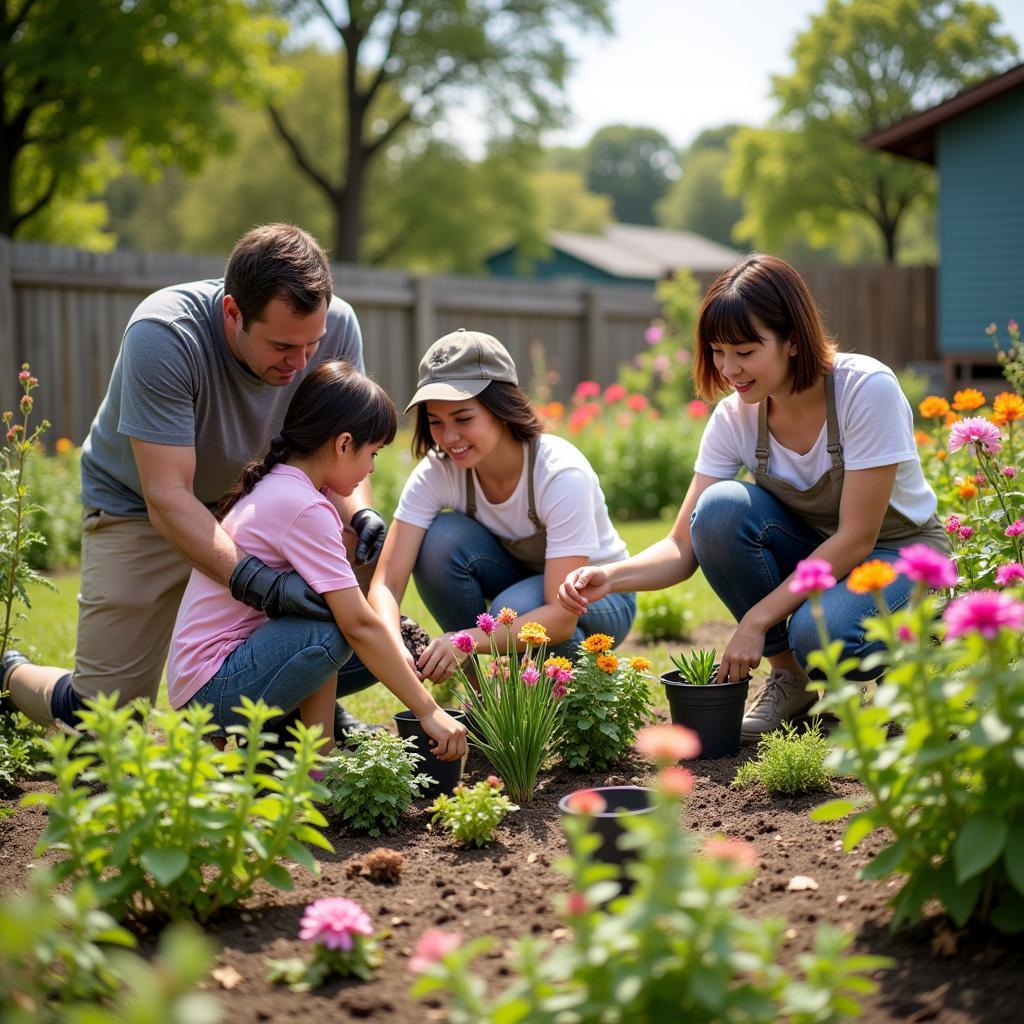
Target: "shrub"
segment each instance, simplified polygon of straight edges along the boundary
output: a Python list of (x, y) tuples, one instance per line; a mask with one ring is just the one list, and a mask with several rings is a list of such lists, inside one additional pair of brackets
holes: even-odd
[(581, 646), (567, 694), (563, 700), (557, 750), (570, 768), (603, 771), (618, 763), (633, 745), (637, 730), (651, 717), (652, 703), (648, 682), (650, 662), (644, 658), (620, 659), (606, 651), (588, 648), (589, 637)]
[(436, 782), (429, 775), (416, 772), (416, 764), (424, 759), (415, 750), (415, 740), (402, 739), (382, 729), (352, 734), (349, 740), (349, 749), (341, 749), (326, 762), (324, 783), (328, 790), (327, 805), (350, 827), (376, 837), (396, 826), (401, 816), (424, 789)]
[(633, 629), (644, 641), (681, 640), (685, 639), (692, 624), (693, 614), (685, 593), (677, 588), (670, 588), (665, 590), (642, 592), (637, 595), (637, 614)]
[(76, 565), (80, 560), (81, 548), (80, 449), (75, 448), (66, 437), (57, 440), (55, 454), (47, 455), (40, 449), (27, 463), (25, 469), (25, 481), (36, 507), (27, 517), (27, 526), (42, 538), (42, 543), (31, 548), (26, 556), (30, 565), (37, 570), (50, 571)]
[[(57, 880), (90, 881), (104, 907), (119, 918), (154, 912), (162, 916), (208, 919), (218, 910), (247, 897), (259, 878), (280, 889), (291, 889), (294, 881), (280, 860), (289, 857), (316, 875), (318, 867), (305, 843), (333, 850), (317, 828), (327, 823), (313, 802), (326, 793), (307, 774), (318, 762), (319, 730), (294, 726), (289, 756), (262, 749), (263, 728), (277, 709), (241, 698), (246, 725), (229, 728), (245, 745), (220, 751), (206, 738), (215, 731), (207, 705), (155, 712), (144, 702), (116, 708), (117, 694), (98, 696), (80, 716), (86, 739), (57, 732), (44, 741), (51, 760), (42, 767), (55, 777), (57, 792), (30, 794), (23, 803), (43, 803), (48, 809), (49, 821), (37, 851), (57, 850), (66, 856), (55, 868)], [(78, 780), (98, 786), (98, 791), (81, 786)]]
[(473, 787), (459, 786), (451, 796), (440, 795), (429, 808), (433, 813), (432, 822), (439, 823), (453, 835), (458, 842), (479, 847), (493, 841), (493, 831), (508, 813), (520, 809), (501, 792), (503, 784), (496, 776), (490, 776), (487, 780), (477, 783)]
[(11, 788), (19, 781), (31, 775), (35, 768), (45, 755), (43, 740), (46, 730), (19, 713), (0, 712), (0, 791)]
[(758, 783), (771, 794), (792, 795), (819, 791), (827, 788), (835, 773), (825, 763), (829, 752), (828, 743), (818, 720), (812, 727), (799, 733), (790, 723), (762, 736), (759, 741), (756, 757), (740, 766), (733, 781), (733, 786), (742, 787)]

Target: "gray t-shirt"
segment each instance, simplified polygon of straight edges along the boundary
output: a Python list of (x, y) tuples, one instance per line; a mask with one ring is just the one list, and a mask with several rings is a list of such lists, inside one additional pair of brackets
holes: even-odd
[(82, 449), (82, 495), (84, 508), (129, 517), (148, 516), (130, 438), (167, 445), (196, 448), (195, 496), (211, 508), (236, 483), (243, 465), (263, 451), (270, 439), (280, 431), (288, 404), (305, 373), (325, 360), (344, 359), (363, 371), (362, 342), (358, 322), (351, 307), (336, 296), (331, 299), (325, 335), (305, 371), (284, 387), (266, 384), (235, 359), (228, 346), (223, 327), (223, 280), (207, 280), (178, 285), (155, 292), (139, 305), (127, 327), (108, 388)]

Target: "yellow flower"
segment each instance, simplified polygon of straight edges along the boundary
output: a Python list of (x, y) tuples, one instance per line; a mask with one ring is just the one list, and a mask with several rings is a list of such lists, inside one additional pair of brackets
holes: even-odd
[(619, 663), (617, 658), (613, 655), (605, 653), (598, 656), (596, 660), (597, 667), (606, 673), (610, 674), (615, 672)]
[(551, 667), (564, 670), (571, 670), (572, 666), (571, 661), (567, 658), (559, 656), (550, 656), (545, 660), (544, 665), (545, 670)]
[(1000, 417), (1003, 423), (1024, 419), (1024, 396), (1011, 392), (1003, 392), (995, 397), (993, 404), (993, 409), (995, 416)]
[(74, 447), (73, 441), (66, 437), (60, 437), (55, 443), (55, 449), (58, 455), (63, 455), (72, 451)]
[(972, 411), (977, 409), (984, 405), (986, 401), (984, 394), (979, 390), (972, 388), (968, 388), (955, 392), (952, 407), (953, 409), (961, 412)]
[(969, 500), (975, 498), (979, 492), (973, 481), (966, 480), (958, 486), (958, 493), (961, 498), (965, 500)]
[(641, 656), (631, 658), (629, 665), (635, 671), (641, 672), (648, 671), (652, 666), (652, 662), (648, 659)]
[(847, 580), (847, 588), (856, 594), (865, 594), (883, 589), (897, 578), (897, 574), (892, 565), (880, 559), (865, 562), (851, 571)]
[(502, 607), (499, 613), (496, 617), (497, 621), (502, 624), (507, 626), (513, 624), (516, 620), (518, 616), (518, 613), (507, 607)]
[(587, 637), (582, 644), (583, 649), (587, 652), (592, 653), (602, 653), (610, 650), (613, 645), (613, 638), (609, 635), (597, 633)]
[(941, 397), (932, 395), (925, 398), (919, 405), (919, 411), (922, 416), (926, 418), (933, 418), (944, 417), (949, 411), (950, 407), (948, 401)]
[(534, 645), (546, 644), (550, 641), (545, 628), (542, 624), (534, 622), (526, 622), (521, 628), (518, 634), (518, 640), (527, 644)]

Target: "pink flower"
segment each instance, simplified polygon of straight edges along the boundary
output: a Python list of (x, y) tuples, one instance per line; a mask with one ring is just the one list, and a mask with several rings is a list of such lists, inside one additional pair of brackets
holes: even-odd
[(650, 345), (655, 345), (663, 339), (664, 335), (664, 327), (660, 324), (655, 323), (650, 325), (644, 332), (644, 338), (646, 343)]
[(985, 329), (985, 333), (990, 336), (996, 334), (998, 329), (996, 324), (992, 321)]
[(303, 940), (320, 942), (329, 949), (352, 950), (354, 935), (372, 936), (373, 932), (370, 918), (360, 905), (351, 899), (340, 897), (330, 897), (317, 900), (307, 907), (302, 918), (299, 936)]
[(600, 385), (593, 381), (586, 380), (577, 384), (574, 393), (574, 397), (581, 399), (586, 399), (596, 397), (601, 393)]
[(566, 913), (573, 916), (578, 916), (589, 911), (589, 903), (584, 893), (578, 891), (574, 891), (569, 893), (566, 899)]
[(531, 665), (522, 671), (521, 678), (524, 684), (528, 686), (533, 686), (540, 680), (540, 673), (536, 667)]
[(560, 667), (557, 667), (555, 675), (556, 684), (564, 687), (573, 680), (573, 670)]
[(987, 478), (983, 473), (979, 472), (974, 476), (975, 483), (979, 486), (984, 486), (987, 482)]
[(1003, 476), (1009, 479), (1013, 479), (1016, 475), (1017, 469), (1012, 465), (1007, 465), (1001, 468), (1001, 472)]
[(654, 358), (653, 365), (656, 371), (663, 374), (671, 366), (671, 362), (668, 356), (664, 354), (660, 354)]
[(507, 626), (515, 623), (519, 613), (506, 606), (501, 608), (497, 617), (497, 621), (502, 624)]
[(663, 791), (676, 796), (686, 796), (692, 791), (694, 780), (692, 773), (685, 768), (678, 766), (664, 768), (659, 774), (658, 778), (660, 787)]
[(968, 540), (973, 536), (975, 532), (974, 528), (968, 525), (964, 525), (959, 528), (958, 535), (963, 540)]
[(592, 815), (604, 812), (608, 806), (602, 795), (591, 789), (582, 789), (571, 794), (566, 803), (567, 808), (572, 812), (577, 814)]
[(836, 581), (832, 573), (832, 565), (824, 559), (811, 558), (800, 561), (796, 568), (794, 578), (789, 585), (790, 592), (799, 595), (811, 593), (819, 593), (836, 585)]
[(26, 381), (30, 379), (31, 375), (28, 370), (23, 370), (19, 372), (18, 377), (19, 381)]
[(1004, 530), (1004, 535), (1008, 537), (1014, 537), (1024, 535), (1024, 519), (1018, 518)]
[(694, 399), (689, 402), (687, 406), (687, 412), (690, 418), (695, 419), (701, 419), (708, 415), (708, 407), (705, 402), (698, 399)]
[(952, 534), (958, 532), (961, 524), (960, 519), (955, 514), (951, 514), (947, 519), (945, 523), (945, 529), (947, 533)]
[(926, 588), (938, 590), (954, 587), (957, 580), (957, 572), (955, 564), (947, 557), (924, 544), (914, 544), (901, 549), (900, 558), (895, 564), (895, 569), (915, 582), (923, 584)]
[(557, 701), (562, 699), (568, 694), (567, 686), (562, 681), (557, 681), (552, 687), (552, 695)]
[(1024, 566), (1020, 563), (1007, 563), (998, 569), (996, 575), (996, 582), (1001, 586), (1009, 586), (1018, 582), (1024, 581)]
[(461, 944), (462, 936), (456, 933), (447, 932), (439, 928), (432, 928), (423, 933), (418, 940), (409, 963), (409, 969), (413, 974), (418, 974), (439, 962)]
[(1011, 333), (1017, 332), (1019, 330), (1019, 326), (1016, 320), (1010, 319), (1007, 324), (1008, 330)]
[(643, 728), (638, 732), (635, 746), (638, 751), (656, 761), (674, 762), (695, 758), (700, 752), (700, 742), (696, 733), (680, 725), (668, 724), (660, 724)]
[(900, 641), (904, 643), (910, 643), (915, 640), (915, 636), (912, 630), (905, 624), (898, 626), (897, 635)]
[(495, 775), (489, 775), (486, 780), (487, 784), (496, 789), (499, 789), (503, 787), (503, 782), (501, 778)]
[(953, 424), (950, 430), (948, 448), (951, 454), (968, 445), (977, 453), (979, 445), (987, 454), (993, 454), (999, 451), (1002, 446), (1002, 441), (1000, 429), (984, 417), (968, 417)]
[(469, 633), (464, 631), (454, 634), (450, 639), (452, 644), (456, 649), (465, 654), (471, 654), (475, 651), (477, 646), (475, 641)]
[(627, 402), (628, 407), (635, 412), (641, 411), (648, 406), (648, 400), (644, 395), (638, 394), (629, 395)]
[(497, 624), (497, 620), (492, 616), (485, 612), (477, 616), (476, 625), (484, 634), (489, 636), (495, 631)]
[(744, 840), (723, 838), (713, 838), (707, 840), (704, 847), (704, 852), (706, 856), (718, 859), (732, 860), (745, 867), (751, 867), (756, 863), (758, 856), (755, 848), (749, 843)]
[(606, 387), (604, 394), (604, 401), (608, 404), (614, 404), (626, 397), (627, 391), (625, 387), (620, 384), (616, 383)]
[(994, 639), (1001, 628), (1024, 629), (1024, 603), (1017, 601), (1009, 593), (984, 590), (968, 593), (955, 599), (946, 609), (943, 616), (947, 627), (947, 638), (953, 639), (969, 632), (979, 632), (986, 640)]

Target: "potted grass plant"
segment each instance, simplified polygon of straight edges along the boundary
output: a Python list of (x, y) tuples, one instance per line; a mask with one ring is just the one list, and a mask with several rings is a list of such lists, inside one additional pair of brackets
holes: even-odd
[(740, 747), (742, 718), (750, 680), (749, 675), (740, 681), (720, 683), (716, 681), (719, 666), (715, 649), (697, 649), (688, 654), (670, 657), (675, 669), (661, 675), (673, 723), (692, 729), (700, 739), (700, 758), (714, 758), (737, 755)]

